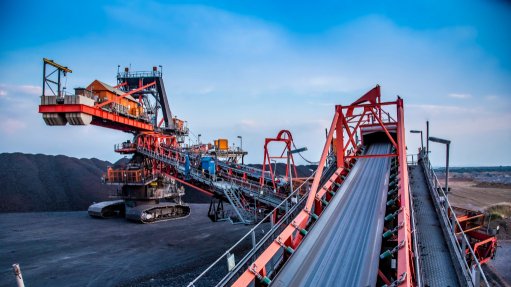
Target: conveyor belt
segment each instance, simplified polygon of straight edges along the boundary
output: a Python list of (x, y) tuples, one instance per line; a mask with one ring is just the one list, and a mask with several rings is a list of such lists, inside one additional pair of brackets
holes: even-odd
[[(388, 185), (390, 158), (361, 158), (357, 162), (339, 191), (305, 239), (273, 281), (273, 286), (374, 286), (376, 282)], [(384, 154), (390, 151), (390, 144), (375, 144), (369, 147), (367, 154)]]

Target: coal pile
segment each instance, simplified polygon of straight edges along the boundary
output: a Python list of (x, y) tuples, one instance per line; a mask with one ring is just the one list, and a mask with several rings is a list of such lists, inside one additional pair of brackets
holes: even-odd
[(91, 203), (106, 200), (109, 194), (115, 188), (101, 184), (101, 177), (111, 163), (97, 159), (79, 159), (61, 155), (55, 156), (36, 154), (10, 153), (2, 153), (0, 157), (0, 186), (2, 186), (0, 193), (0, 212), (60, 211), (86, 210)]

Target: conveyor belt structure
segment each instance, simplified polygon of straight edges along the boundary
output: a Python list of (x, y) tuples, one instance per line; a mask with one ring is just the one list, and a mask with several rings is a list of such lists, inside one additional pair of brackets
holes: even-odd
[[(390, 167), (390, 157), (380, 157), (378, 158), (365, 158), (359, 159), (346, 179), (338, 193), (329, 204), (329, 206), (302, 243), (273, 281), (271, 286), (339, 286), (340, 282), (345, 286), (372, 286), (376, 284), (381, 243)], [(367, 155), (387, 154), (391, 148), (391, 144), (374, 144), (368, 148)]]

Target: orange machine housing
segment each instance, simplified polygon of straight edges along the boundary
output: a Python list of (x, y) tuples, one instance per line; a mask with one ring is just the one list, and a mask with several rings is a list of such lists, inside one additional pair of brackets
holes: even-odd
[(228, 140), (226, 139), (219, 139), (214, 141), (215, 148), (218, 150), (228, 150)]
[(98, 80), (95, 80), (85, 89), (92, 92), (92, 97), (97, 103), (101, 103), (109, 100), (113, 101), (110, 107), (131, 116), (138, 117), (143, 113), (143, 108), (137, 100), (130, 95), (120, 98), (121, 94), (122, 95), (126, 93)]

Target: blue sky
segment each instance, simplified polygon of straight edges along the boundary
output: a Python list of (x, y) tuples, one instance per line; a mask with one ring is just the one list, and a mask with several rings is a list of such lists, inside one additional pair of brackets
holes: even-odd
[[(431, 135), (452, 139), (452, 164), (456, 166), (511, 165), (511, 71), (511, 4), (502, 1), (369, 1), (362, 3), (325, 2), (319, 1), (307, 5), (292, 1), (185, 1), (125, 1), (105, 1), (1, 1), (0, 6), (1, 43), (0, 48), (0, 152), (25, 152), (101, 158), (112, 161), (119, 158), (112, 150), (113, 145), (129, 138), (128, 134), (91, 126), (46, 127), (37, 111), (42, 79), (42, 58), (47, 57), (73, 69), (67, 81), (68, 89), (89, 84), (95, 79), (114, 84), (117, 65), (131, 65), (133, 70), (147, 70), (156, 65), (162, 65), (172, 112), (188, 121), (193, 132), (202, 134), (203, 141), (222, 137), (238, 143), (236, 136), (243, 135), (243, 145), (249, 152), (248, 162), (261, 163), (264, 137), (273, 137), (281, 129), (291, 129), (298, 146), (308, 146), (307, 159), (317, 161), (324, 143), (324, 129), (330, 124), (335, 104), (349, 104), (376, 84), (382, 85), (383, 100), (394, 100), (398, 94), (406, 101), (406, 129), (424, 129), (426, 119), (431, 121)], [(443, 147), (432, 144), (433, 164), (443, 165)], [(411, 134), (406, 139), (411, 152), (420, 144), (419, 136)]]

